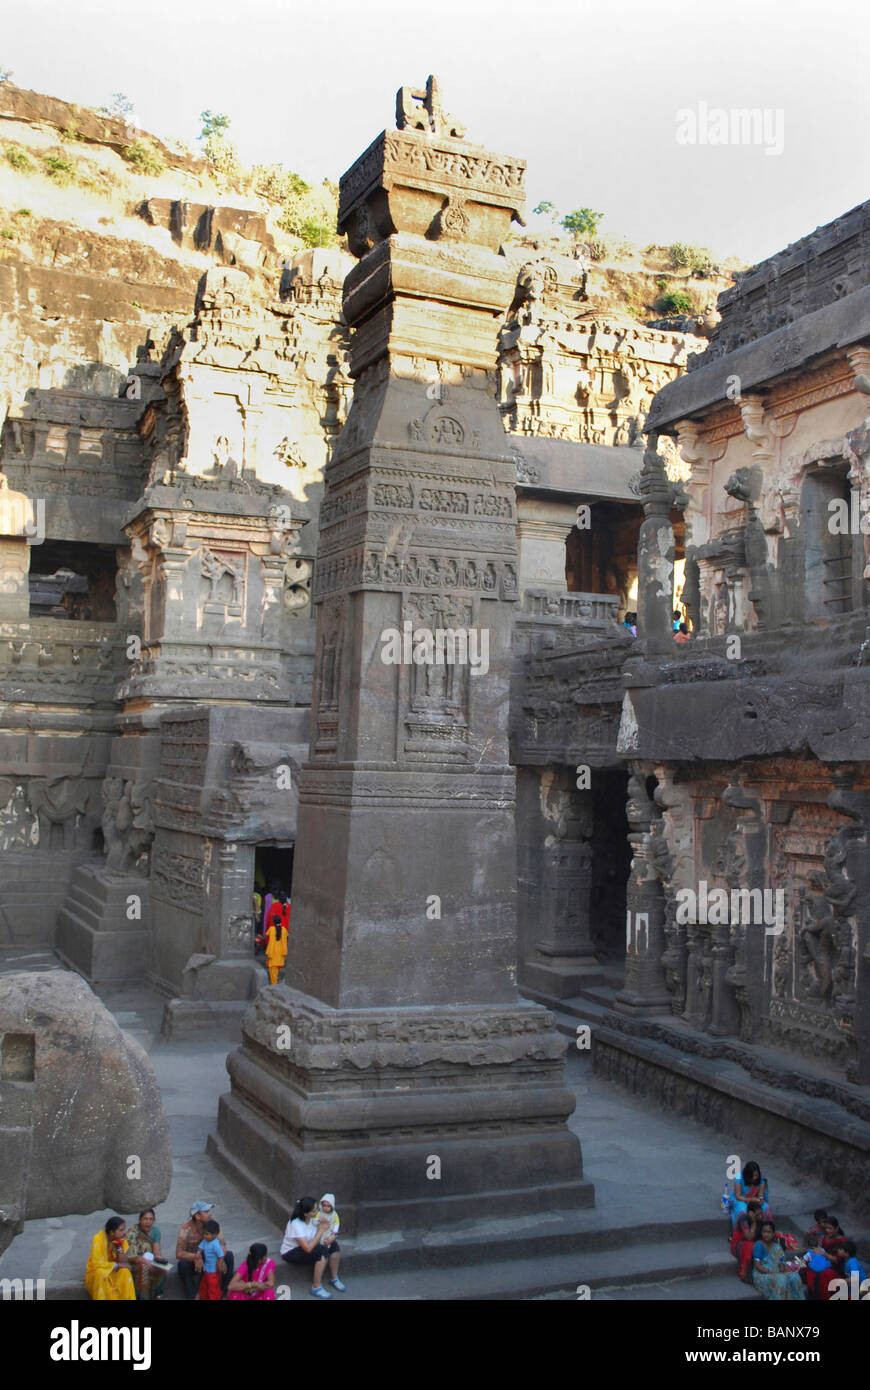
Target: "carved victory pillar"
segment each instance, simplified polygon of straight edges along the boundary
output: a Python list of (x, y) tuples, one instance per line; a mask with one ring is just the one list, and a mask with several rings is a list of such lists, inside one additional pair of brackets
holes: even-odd
[(666, 984), (662, 958), (666, 945), (664, 929), (665, 907), (661, 876), (669, 876), (672, 861), (663, 836), (650, 834), (653, 824), (661, 832), (660, 812), (646, 792), (644, 765), (634, 764), (629, 778), (627, 812), (630, 829), (628, 839), (632, 852), (632, 860), (626, 895), (626, 954), (624, 987), (615, 997), (615, 1006), (623, 1012), (639, 1015), (671, 1013), (671, 997)]
[(301, 779), (287, 986), (264, 989), (244, 1022), (242, 1047), (228, 1059), (233, 1091), (223, 1098), (212, 1152), (235, 1179), (282, 1221), (297, 1195), (328, 1181), (341, 1198), (351, 1231), (429, 1227), (469, 1216), (592, 1204), (577, 1140), (563, 1123), (575, 1105), (561, 1075), (565, 1047), (548, 1012), (516, 996), (514, 773), (507, 761), (510, 639), (517, 584), (515, 477), (494, 394), (495, 337), (514, 285), (498, 247), (522, 209), (524, 163), (463, 143), (430, 82), (426, 95), (400, 91), (398, 131), (383, 132), (341, 180), (339, 224), (359, 262), (344, 282), (344, 313), (352, 329), (353, 404), (326, 473), (314, 586), (317, 626), (311, 755)]

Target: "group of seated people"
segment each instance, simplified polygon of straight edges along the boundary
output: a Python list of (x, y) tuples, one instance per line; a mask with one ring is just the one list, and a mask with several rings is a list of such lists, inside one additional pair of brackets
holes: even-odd
[(757, 1162), (748, 1162), (735, 1182), (733, 1195), (724, 1194), (723, 1205), (729, 1210), (732, 1228), (730, 1249), (737, 1262), (738, 1277), (756, 1288), (765, 1299), (780, 1301), (820, 1300), (857, 1298), (866, 1274), (858, 1258), (856, 1243), (845, 1236), (836, 1217), (821, 1208), (814, 1212), (814, 1224), (803, 1243), (795, 1235), (777, 1231), (770, 1205), (767, 1179), (763, 1177)]
[[(201, 1301), (272, 1301), (276, 1299), (275, 1264), (263, 1242), (253, 1242), (242, 1265), (236, 1270), (233, 1250), (229, 1250), (218, 1222), (214, 1218), (214, 1203), (196, 1201), (190, 1209), (190, 1218), (179, 1230), (174, 1258), (186, 1298)], [(114, 1215), (93, 1238), (85, 1278), (86, 1291), (93, 1301), (151, 1301), (164, 1298), (167, 1275), (173, 1265), (164, 1258), (154, 1208), (141, 1211), (137, 1224), (128, 1229), (125, 1219)], [(339, 1277), (340, 1249), (337, 1238), (340, 1222), (333, 1193), (325, 1193), (318, 1204), (313, 1198), (303, 1197), (296, 1204), (287, 1225), (281, 1245), (281, 1256), (288, 1265), (312, 1265), (312, 1295), (320, 1299), (333, 1297), (322, 1285), (322, 1278), (327, 1269), (333, 1288), (343, 1293), (346, 1287)]]

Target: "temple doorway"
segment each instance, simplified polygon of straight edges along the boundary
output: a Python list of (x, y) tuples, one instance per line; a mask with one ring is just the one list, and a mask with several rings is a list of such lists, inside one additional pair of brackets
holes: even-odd
[(267, 897), (281, 888), (292, 901), (292, 890), (294, 851), (294, 843), (280, 845), (272, 842), (255, 846), (254, 885), (255, 903), (259, 898), (259, 910), (255, 924), (255, 935), (260, 935), (263, 923), (263, 914)]

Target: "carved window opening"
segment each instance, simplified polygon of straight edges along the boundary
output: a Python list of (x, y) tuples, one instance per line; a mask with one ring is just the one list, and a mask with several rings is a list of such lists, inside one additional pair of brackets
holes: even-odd
[(565, 545), (565, 575), (567, 591), (571, 593), (608, 594), (618, 596), (620, 601), (619, 618), (632, 606), (630, 595), (636, 584), (638, 535), (643, 518), (642, 508), (636, 504), (623, 504), (601, 501), (590, 504), (590, 526), (574, 526), (569, 533)]
[(852, 537), (846, 528), (836, 525), (836, 519), (845, 513), (846, 527), (851, 516), (852, 491), (847, 478), (847, 464), (814, 471), (805, 476), (801, 493), (801, 529), (804, 539), (804, 576), (805, 618), (812, 622), (822, 622), (852, 610)]
[(35, 1077), (35, 1035), (31, 1033), (7, 1033), (0, 1036), (0, 1079), (7, 1081), (33, 1081)]
[(117, 559), (114, 547), (64, 541), (46, 541), (43, 545), (31, 547), (29, 582), (30, 590), (30, 616), (97, 622), (116, 622), (116, 603)]

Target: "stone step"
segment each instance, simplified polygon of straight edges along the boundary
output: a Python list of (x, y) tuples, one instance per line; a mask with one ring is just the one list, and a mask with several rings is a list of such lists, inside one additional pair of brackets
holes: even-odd
[(152, 947), (152, 932), (137, 923), (134, 929), (110, 932), (98, 931), (87, 922), (80, 919), (65, 908), (58, 917), (55, 951), (60, 960), (92, 983), (116, 982), (124, 980), (140, 979), (150, 967)]
[[(341, 1271), (348, 1284), (348, 1298), (372, 1300), (527, 1300), (550, 1294), (576, 1299), (578, 1286), (587, 1286), (594, 1301), (599, 1289), (636, 1288), (643, 1285), (658, 1285), (682, 1277), (702, 1284), (714, 1276), (722, 1283), (715, 1296), (730, 1297), (729, 1274), (735, 1298), (746, 1288), (737, 1278), (735, 1263), (724, 1244), (702, 1239), (655, 1242), (591, 1254), (551, 1253), (546, 1239), (520, 1241), (521, 1251), (512, 1258), (484, 1259), (470, 1255), (467, 1261), (452, 1268), (425, 1268), (404, 1272), (357, 1273), (353, 1256), (348, 1254)], [(281, 1278), (297, 1298), (298, 1271), (283, 1266)], [(308, 1288), (308, 1279), (303, 1271), (302, 1292)], [(468, 1278), (473, 1267), (474, 1283)]]
[[(512, 1258), (479, 1259), (479, 1254), (466, 1251), (466, 1258), (449, 1267), (422, 1266), (416, 1269), (364, 1270), (348, 1242), (342, 1245), (342, 1276), (348, 1284), (347, 1293), (333, 1297), (350, 1301), (529, 1300), (539, 1298), (578, 1300), (578, 1288), (588, 1288), (591, 1299), (644, 1299), (678, 1298), (730, 1301), (759, 1297), (754, 1290), (737, 1280), (736, 1267), (724, 1241), (717, 1242), (704, 1238), (659, 1240), (592, 1254), (552, 1252), (546, 1237), (518, 1239)], [(288, 1286), (292, 1300), (309, 1299), (310, 1271), (285, 1265), (276, 1249), (269, 1252), (276, 1262), (276, 1284)], [(87, 1301), (82, 1284), (48, 1284), (45, 1297), (50, 1300)], [(181, 1301), (184, 1295), (174, 1270), (167, 1281), (166, 1301)]]
[(87, 918), (92, 917), (94, 922), (98, 922), (105, 905), (104, 900), (88, 890), (87, 886), (74, 879), (70, 887), (67, 902), (69, 908), (76, 911), (80, 916)]
[(596, 1289), (594, 1295), (596, 1301), (713, 1301), (732, 1302), (763, 1301), (760, 1293), (754, 1288), (739, 1281), (732, 1268), (728, 1273), (701, 1278), (687, 1277), (660, 1283), (641, 1283)]
[(558, 1031), (566, 1036), (576, 1039), (578, 1023), (593, 1026), (603, 1022), (606, 1013), (613, 1011), (612, 995), (603, 990), (600, 998), (591, 997), (592, 991), (555, 1002), (547, 997), (524, 987), (522, 992), (526, 997), (546, 1006), (556, 1017)]

